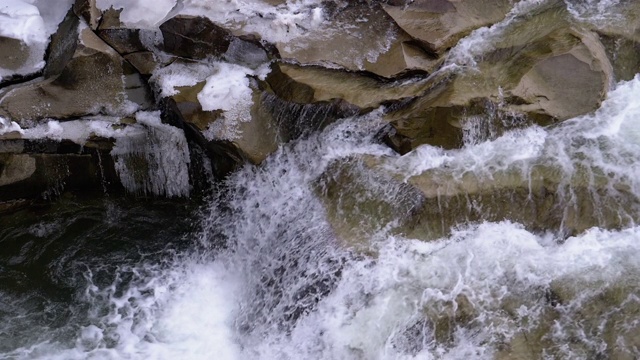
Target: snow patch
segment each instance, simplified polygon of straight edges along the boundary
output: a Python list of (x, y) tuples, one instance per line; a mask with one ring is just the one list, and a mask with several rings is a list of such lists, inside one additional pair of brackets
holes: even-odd
[(45, 66), (44, 56), (50, 35), (56, 32), (59, 24), (64, 18), (72, 3), (72, 0), (1, 0), (0, 5), (0, 37), (14, 39), (19, 41), (19, 45), (15, 48), (2, 46), (2, 51), (14, 51), (18, 54), (12, 54), (19, 59), (16, 64), (9, 65), (9, 69), (0, 67), (0, 79), (14, 75), (24, 75), (37, 72)]
[(3, 135), (7, 133), (14, 132), (18, 132), (22, 134), (24, 132), (19, 125), (15, 122), (9, 120), (2, 117), (0, 117), (0, 135)]
[(193, 86), (200, 82), (205, 80), (212, 72), (211, 66), (207, 64), (194, 64), (172, 63), (169, 66), (156, 70), (150, 80), (156, 87), (159, 91), (161, 97), (173, 96), (180, 92), (175, 88), (185, 86)]
[(28, 45), (38, 42), (42, 42), (46, 39), (47, 35), (44, 21), (40, 14), (39, 8), (29, 2), (18, 0), (3, 0), (0, 6), (0, 36), (10, 38), (17, 39)]
[(115, 9), (122, 9), (120, 16), (121, 22), (126, 26), (138, 28), (155, 28), (160, 25), (171, 11), (177, 4), (176, 0), (133, 1), (130, 0), (97, 0), (95, 6), (104, 11), (112, 7)]
[(204, 134), (209, 140), (216, 139), (234, 140), (241, 134), (238, 128), (239, 122), (247, 122), (251, 121), (251, 108), (253, 105), (253, 91), (250, 86), (250, 79), (246, 76), (255, 74), (253, 70), (238, 65), (223, 63), (217, 63), (214, 74), (208, 77), (204, 87), (197, 97), (204, 111), (223, 110), (223, 117), (212, 124)]

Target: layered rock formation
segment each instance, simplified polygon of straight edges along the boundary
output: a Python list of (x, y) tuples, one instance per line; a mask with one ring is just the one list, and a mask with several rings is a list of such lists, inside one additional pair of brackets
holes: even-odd
[[(80, 146), (74, 155), (83, 155), (90, 137), (112, 145), (100, 152), (116, 164), (123, 155), (112, 150), (113, 144), (126, 142), (126, 127), (150, 133), (178, 131), (184, 135), (192, 164), (204, 164), (218, 179), (244, 162), (259, 164), (281, 144), (316, 131), (340, 118), (364, 114), (381, 107), (390, 127), (383, 132), (385, 142), (402, 155), (424, 144), (450, 149), (493, 139), (509, 130), (536, 124), (545, 126), (596, 110), (615, 80), (633, 77), (640, 63), (635, 55), (639, 37), (633, 5), (624, 5), (630, 26), (622, 28), (600, 23), (575, 21), (576, 16), (561, 0), (540, 3), (501, 1), (489, 7), (483, 2), (438, 0), (367, 2), (332, 1), (301, 9), (282, 1), (270, 2), (225, 18), (213, 8), (183, 8), (176, 3), (163, 3), (162, 11), (135, 22), (127, 9), (99, 8), (94, 1), (77, 0), (51, 37), (42, 71), (29, 78), (7, 78), (0, 89), (0, 133), (3, 141), (69, 141)], [(97, 115), (109, 117), (108, 131), (95, 131), (90, 125), (78, 134), (60, 133), (47, 122), (75, 120)], [(3, 145), (3, 187), (23, 181), (12, 159), (23, 154)], [(0, 44), (16, 55), (1, 58), (4, 69), (15, 69), (26, 55), (19, 39), (1, 38)], [(438, 183), (445, 174), (428, 174), (416, 185), (410, 181), (405, 185), (424, 190), (426, 183)], [(160, 110), (160, 126), (135, 120)], [(2, 200), (38, 197), (11, 194), (7, 189)], [(131, 189), (143, 189), (148, 181), (141, 178)], [(516, 180), (491, 188), (519, 187)], [(145, 168), (160, 166), (147, 156)], [(484, 189), (481, 179), (465, 181), (477, 183), (474, 188)], [(190, 186), (207, 182), (192, 177)], [(545, 174), (539, 174), (543, 182), (555, 182)], [(120, 169), (119, 176), (135, 180)], [(191, 177), (203, 171), (191, 168)], [(475, 193), (464, 187), (459, 193)]]

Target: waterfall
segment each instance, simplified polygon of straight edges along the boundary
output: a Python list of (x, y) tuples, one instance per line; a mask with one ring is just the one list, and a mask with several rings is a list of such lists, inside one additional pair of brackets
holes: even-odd
[[(224, 113), (202, 135), (202, 142), (241, 139), (241, 125), (251, 121), (253, 101), (260, 100), (276, 121), (277, 130), (292, 135), (258, 165), (245, 162), (217, 184), (200, 205), (194, 201), (189, 177), (191, 144), (182, 129), (162, 122), (162, 111), (139, 111), (125, 123), (105, 116), (68, 121), (47, 120), (27, 130), (0, 116), (0, 129), (20, 133), (21, 139), (71, 140), (83, 145), (93, 134), (114, 140), (111, 154), (117, 173), (130, 197), (87, 200), (69, 195), (54, 203), (0, 217), (0, 303), (0, 360), (141, 359), (364, 359), (635, 359), (640, 355), (640, 77), (614, 83), (597, 110), (549, 126), (531, 125), (524, 117), (503, 111), (503, 94), (481, 114), (463, 114), (460, 148), (450, 149), (421, 144), (402, 156), (382, 142), (393, 106), (385, 102), (376, 109), (344, 110), (349, 115), (329, 124), (334, 108), (286, 101), (269, 92), (256, 97), (251, 82), (264, 75), (267, 65), (255, 70), (214, 60), (208, 63), (174, 62), (153, 74), (160, 96), (172, 96), (183, 86), (204, 85), (196, 94), (201, 106)], [(324, 36), (324, 11), (319, 1), (223, 1), (218, 8), (203, 0), (165, 1), (141, 20), (125, 11), (122, 20), (149, 26), (175, 8), (190, 14), (205, 13), (234, 29), (269, 31), (269, 41), (306, 41), (317, 31)], [(416, 83), (445, 74), (474, 74), (478, 61), (507, 35), (508, 27), (557, 4), (576, 21), (591, 21), (599, 26), (614, 14), (621, 1), (560, 1), (522, 0), (499, 22), (470, 31), (448, 54), (437, 73), (422, 77)]]
[[(213, 353), (224, 359), (256, 358), (283, 359), (493, 358), (517, 351), (536, 345), (528, 341), (542, 341), (548, 353), (567, 358), (589, 358), (607, 349), (607, 336), (618, 336), (616, 354), (634, 351), (636, 319), (624, 315), (638, 306), (637, 285), (640, 269), (634, 259), (640, 254), (639, 228), (632, 224), (622, 230), (607, 231), (596, 228), (566, 239), (555, 233), (534, 233), (511, 221), (477, 223), (460, 226), (444, 238), (429, 242), (404, 237), (383, 226), (371, 239), (373, 246), (366, 254), (337, 239), (318, 195), (318, 179), (336, 161), (366, 154), (395, 160), (398, 168), (410, 174), (423, 172), (430, 167), (470, 169), (477, 172), (545, 160), (555, 161), (569, 178), (572, 166), (561, 162), (578, 160), (610, 174), (610, 185), (622, 180), (636, 193), (637, 156), (634, 119), (640, 114), (637, 102), (631, 101), (638, 92), (640, 78), (620, 84), (598, 112), (547, 130), (536, 128), (509, 133), (496, 140), (445, 153), (427, 145), (408, 157), (400, 157), (375, 141), (375, 129), (383, 127), (379, 113), (346, 119), (328, 127), (325, 131), (282, 147), (260, 167), (246, 166), (226, 181), (227, 191), (212, 200), (203, 217), (194, 252), (158, 265), (146, 261), (117, 269), (116, 275), (129, 280), (95, 284), (93, 270), (87, 269), (84, 276), (89, 280), (83, 296), (90, 309), (70, 348), (48, 341), (8, 353), (2, 358), (36, 358), (61, 359), (144, 357), (206, 359)], [(399, 193), (375, 192), (387, 202), (396, 201)], [(594, 146), (601, 151), (590, 151), (591, 157), (584, 157), (584, 146)], [(593, 317), (584, 317), (583, 311), (592, 311)]]

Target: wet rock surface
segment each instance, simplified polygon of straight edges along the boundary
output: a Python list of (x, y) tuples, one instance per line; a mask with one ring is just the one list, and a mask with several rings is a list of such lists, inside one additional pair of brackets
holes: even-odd
[(454, 45), (460, 39), (476, 29), (494, 24), (505, 18), (514, 5), (513, 1), (505, 0), (493, 1), (489, 7), (486, 2), (479, 0), (456, 1), (440, 0), (419, 0), (407, 2), (402, 1), (390, 2), (384, 6), (384, 11), (388, 13), (400, 27), (415, 39), (421, 42), (431, 51), (441, 55)]
[(148, 108), (151, 103), (151, 96), (146, 85), (133, 67), (89, 29), (79, 27), (79, 21), (71, 11), (61, 25), (58, 33), (53, 36), (49, 59), (42, 78), (25, 85), (18, 84), (1, 90), (0, 107), (0, 116), (15, 121), (24, 126), (45, 118), (63, 119), (95, 114), (131, 115), (135, 110)]
[[(578, 166), (573, 174), (568, 175), (561, 170), (561, 165), (551, 163), (542, 158), (525, 165), (516, 164), (489, 172), (465, 171), (455, 167), (450, 170), (434, 169), (409, 175), (394, 167), (395, 158), (380, 158), (365, 156), (336, 162), (321, 176), (316, 189), (324, 203), (332, 226), (339, 238), (357, 248), (364, 244), (367, 252), (373, 235), (384, 230), (410, 238), (434, 240), (449, 236), (451, 230), (463, 224), (510, 220), (522, 224), (531, 232), (553, 231), (566, 236), (577, 235), (595, 226), (607, 229), (622, 229), (636, 222), (640, 199), (628, 190), (629, 184), (613, 182), (597, 168)], [(393, 199), (384, 194), (395, 194)]]
[[(248, 18), (226, 21), (201, 15), (181, 14), (177, 5), (160, 23), (133, 22), (122, 8), (100, 8), (96, 1), (77, 0), (52, 36), (41, 77), (14, 81), (0, 89), (0, 117), (27, 130), (52, 120), (76, 119), (91, 115), (107, 115), (134, 119), (136, 112), (161, 110), (162, 116), (181, 120), (167, 123), (186, 135), (188, 142), (209, 158), (213, 171), (219, 179), (246, 161), (258, 165), (282, 144), (320, 130), (340, 118), (364, 114), (381, 107), (389, 125), (381, 135), (386, 144), (403, 155), (425, 144), (450, 150), (496, 138), (508, 131), (534, 125), (547, 126), (597, 109), (614, 80), (631, 78), (637, 71), (637, 21), (630, 15), (629, 28), (575, 21), (563, 2), (553, 0), (537, 6), (502, 0), (489, 7), (479, 1), (438, 1), (331, 2), (314, 11), (307, 25), (295, 19), (279, 24), (274, 14), (260, 9), (262, 19), (287, 27), (289, 35), (266, 40)], [(28, 50), (16, 39), (3, 39), (0, 45), (12, 49), (12, 56), (2, 58), (3, 67), (17, 67)], [(240, 81), (245, 88), (240, 94), (235, 89), (224, 81)], [(481, 35), (491, 26), (501, 29), (485, 39)], [(21, 131), (5, 132), (4, 138), (20, 138)], [(634, 6), (623, 4), (624, 14), (634, 14)], [(231, 79), (224, 74), (238, 71), (245, 73)], [(268, 6), (283, 7), (285, 2), (268, 2)], [(317, 28), (317, 36), (312, 36), (306, 26)], [(167, 98), (174, 104), (166, 107)], [(468, 214), (463, 219), (477, 218)]]

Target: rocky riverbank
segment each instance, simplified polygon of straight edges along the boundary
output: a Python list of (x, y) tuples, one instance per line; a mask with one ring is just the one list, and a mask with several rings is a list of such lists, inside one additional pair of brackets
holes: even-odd
[[(133, 19), (126, 8), (99, 8), (94, 1), (78, 0), (65, 13), (49, 14), (46, 5), (11, 4), (0, 10), (13, 23), (43, 22), (42, 33), (0, 33), (2, 53), (0, 89), (0, 199), (3, 209), (69, 191), (87, 189), (150, 196), (188, 196), (192, 191), (201, 192), (244, 163), (259, 164), (282, 144), (321, 129), (335, 120), (382, 109), (382, 118), (390, 124), (381, 131), (378, 139), (403, 155), (425, 144), (452, 149), (491, 140), (512, 129), (550, 125), (597, 110), (615, 81), (631, 79), (640, 68), (638, 7), (631, 3), (618, 4), (615, 13), (627, 20), (624, 27), (606, 21), (576, 20), (580, 7), (569, 7), (562, 1), (499, 1), (489, 8), (481, 1), (332, 1), (299, 7), (275, 0), (248, 9), (172, 3), (143, 19)], [(541, 183), (558, 183), (551, 172), (537, 171)], [(527, 193), (540, 191), (514, 179), (506, 181)], [(427, 182), (448, 182), (435, 175), (424, 176)], [(501, 180), (487, 185), (502, 193)], [(33, 61), (39, 53), (44, 61)], [(461, 194), (472, 194), (461, 187)]]

